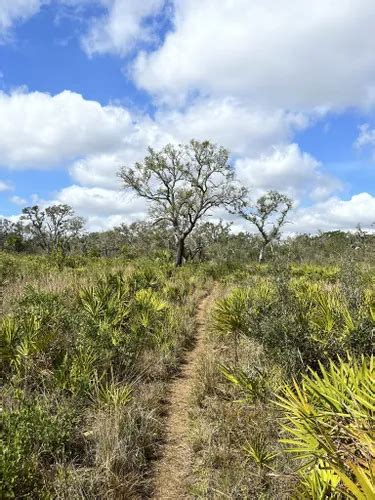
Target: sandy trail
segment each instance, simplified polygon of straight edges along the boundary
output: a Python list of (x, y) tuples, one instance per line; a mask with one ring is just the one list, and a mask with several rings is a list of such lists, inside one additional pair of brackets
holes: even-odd
[(203, 341), (205, 333), (205, 323), (210, 297), (209, 295), (201, 300), (197, 309), (195, 342), (193, 348), (184, 357), (179, 374), (171, 383), (168, 399), (168, 415), (166, 421), (166, 438), (161, 458), (155, 463), (154, 484), (154, 493), (152, 498), (160, 500), (172, 500), (193, 498), (186, 493), (186, 485), (191, 472), (191, 459), (188, 441), (190, 396), (192, 390), (197, 362), (204, 345)]

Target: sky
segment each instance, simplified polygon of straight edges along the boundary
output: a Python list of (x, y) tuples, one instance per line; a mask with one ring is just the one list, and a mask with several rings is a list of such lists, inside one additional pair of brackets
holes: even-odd
[[(293, 197), (294, 205), (287, 231), (293, 233), (353, 229), (360, 223), (365, 230), (374, 230), (375, 213), (375, 0), (186, 0), (0, 0), (0, 216), (15, 220), (24, 206), (66, 203), (87, 219), (87, 230), (103, 230), (146, 217), (147, 205), (122, 189), (117, 173), (122, 165), (130, 166), (144, 157), (149, 146), (159, 149), (168, 143), (185, 143), (191, 139), (210, 140), (228, 148), (238, 180), (249, 188), (253, 200), (271, 188)], [(234, 228), (252, 230), (235, 219)], [(228, 218), (223, 211), (214, 216)]]

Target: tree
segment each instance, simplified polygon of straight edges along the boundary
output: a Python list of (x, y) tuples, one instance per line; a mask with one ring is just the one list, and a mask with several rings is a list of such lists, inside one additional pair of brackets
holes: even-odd
[(146, 199), (150, 205), (150, 215), (154, 223), (165, 222), (173, 231), (176, 242), (176, 266), (180, 266), (184, 258), (186, 238), (190, 235), (196, 226), (205, 216), (210, 215), (213, 209), (219, 207), (230, 207), (240, 200), (245, 194), (244, 188), (239, 188), (234, 181), (234, 172), (228, 162), (228, 154), (227, 150), (208, 141), (200, 142), (193, 140), (188, 144), (176, 146), (170, 144), (164, 147), (161, 151), (157, 152), (150, 148), (149, 153), (142, 162), (136, 163), (134, 167), (123, 167), (119, 174), (125, 188), (130, 188), (139, 196)]
[(286, 218), (288, 213), (294, 204), (291, 199), (285, 195), (276, 191), (270, 191), (259, 198), (254, 206), (250, 206), (247, 204), (238, 206), (237, 210), (239, 215), (256, 226), (262, 238), (262, 242), (259, 257), (259, 262), (263, 262), (267, 247), (274, 241), (279, 239), (281, 234), (281, 230), (287, 221)]
[(72, 208), (65, 204), (60, 204), (47, 207), (44, 211), (38, 206), (27, 207), (22, 210), (21, 220), (27, 223), (26, 228), (34, 240), (36, 244), (49, 253), (55, 250), (60, 249), (65, 252), (71, 241), (80, 234), (84, 226), (84, 218), (76, 216)]
[(23, 228), (20, 222), (15, 223), (7, 219), (0, 219), (0, 248), (3, 250), (18, 252), (22, 252), (25, 248), (25, 244), (23, 234)]
[(228, 241), (232, 237), (230, 230), (232, 223), (223, 223), (220, 219), (219, 223), (214, 223), (206, 221), (198, 225), (190, 238), (186, 247), (186, 257), (190, 260), (197, 259), (201, 261), (206, 260), (213, 257), (218, 258), (221, 253), (226, 253)]

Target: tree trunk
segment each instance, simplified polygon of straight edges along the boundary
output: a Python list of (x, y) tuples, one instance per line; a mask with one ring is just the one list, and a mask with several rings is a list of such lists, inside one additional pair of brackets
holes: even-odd
[(259, 263), (262, 263), (264, 258), (264, 247), (262, 246), (259, 253), (258, 260)]
[(176, 257), (176, 262), (175, 260), (176, 267), (178, 267), (182, 265), (184, 256), (185, 246), (185, 240), (184, 238), (180, 238), (178, 241)]
[(258, 260), (259, 263), (263, 263), (264, 261), (264, 257), (266, 245), (263, 245), (260, 250)]

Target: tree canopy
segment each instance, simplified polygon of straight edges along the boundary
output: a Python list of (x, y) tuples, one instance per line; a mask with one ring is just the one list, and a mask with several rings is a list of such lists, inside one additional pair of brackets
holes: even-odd
[(21, 221), (26, 221), (26, 229), (40, 247), (49, 253), (54, 250), (58, 249), (65, 250), (71, 240), (77, 236), (82, 230), (84, 226), (84, 219), (76, 215), (71, 207), (65, 204), (59, 204), (50, 206), (43, 210), (39, 206), (25, 207), (22, 211)]
[(155, 151), (149, 147), (148, 154), (142, 162), (138, 162), (132, 167), (123, 167), (119, 174), (123, 182), (123, 186), (132, 190), (139, 196), (149, 201), (149, 213), (155, 223), (165, 222), (173, 231), (176, 241), (176, 266), (181, 265), (184, 259), (185, 241), (200, 221), (206, 216), (211, 215), (214, 208), (233, 206), (241, 200), (245, 194), (246, 190), (238, 186), (234, 179), (234, 172), (228, 161), (229, 155), (226, 149), (207, 141), (200, 142), (193, 139), (189, 144), (176, 146), (169, 144), (160, 151)]
[(238, 213), (241, 217), (255, 225), (259, 232), (262, 238), (262, 244), (259, 256), (259, 261), (262, 262), (264, 258), (264, 253), (267, 247), (275, 240), (279, 239), (281, 234), (281, 230), (287, 221), (286, 218), (293, 205), (292, 200), (287, 196), (277, 191), (269, 191), (258, 199), (254, 205), (249, 204), (242, 204), (238, 206)]

